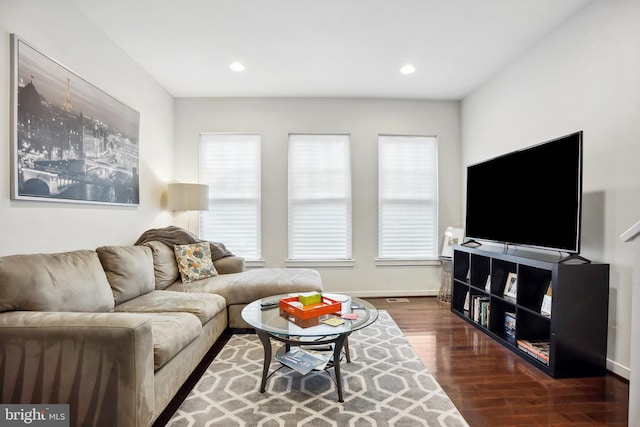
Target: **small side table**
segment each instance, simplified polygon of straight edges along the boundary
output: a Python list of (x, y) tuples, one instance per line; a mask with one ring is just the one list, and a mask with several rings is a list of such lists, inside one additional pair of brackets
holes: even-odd
[(438, 292), (437, 301), (444, 303), (450, 303), (451, 301), (452, 264), (452, 259), (447, 257), (441, 257), (440, 259), (442, 271), (441, 280), (441, 284)]

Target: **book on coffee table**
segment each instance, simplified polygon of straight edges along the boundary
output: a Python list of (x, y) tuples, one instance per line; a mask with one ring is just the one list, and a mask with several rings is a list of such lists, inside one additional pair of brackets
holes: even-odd
[(327, 350), (323, 348), (318, 350), (312, 349), (302, 350), (313, 356), (323, 361), (314, 367), (313, 370), (320, 371), (324, 370), (329, 362), (333, 357), (333, 352), (331, 348), (327, 351)]
[(276, 359), (285, 365), (293, 369), (302, 374), (306, 374), (315, 368), (321, 365), (326, 365), (327, 361), (304, 350), (297, 349), (287, 352), (276, 352)]

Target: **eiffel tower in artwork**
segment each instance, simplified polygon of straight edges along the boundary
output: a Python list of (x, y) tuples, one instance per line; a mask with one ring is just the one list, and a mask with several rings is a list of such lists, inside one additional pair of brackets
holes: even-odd
[(65, 100), (64, 104), (63, 109), (69, 112), (73, 111), (72, 110), (71, 95), (70, 85), (70, 81), (68, 77), (67, 80), (67, 87), (65, 96)]

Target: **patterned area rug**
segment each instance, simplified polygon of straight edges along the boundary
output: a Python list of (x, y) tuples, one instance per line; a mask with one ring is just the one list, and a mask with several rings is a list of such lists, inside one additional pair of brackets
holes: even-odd
[[(288, 368), (281, 369), (268, 379), (266, 393), (259, 393), (263, 356), (262, 345), (255, 334), (233, 335), (167, 425), (174, 427), (191, 426), (306, 426), (320, 427), (341, 426), (464, 426), (468, 425), (451, 401), (422, 363), (396, 324), (386, 311), (381, 311), (379, 319), (372, 325), (351, 335), (349, 339), (351, 363), (341, 362), (344, 385), (344, 403), (338, 403), (332, 368), (328, 371), (312, 371), (304, 376)], [(276, 370), (280, 365), (274, 361), (270, 369)], [(273, 342), (274, 352), (282, 344)]]

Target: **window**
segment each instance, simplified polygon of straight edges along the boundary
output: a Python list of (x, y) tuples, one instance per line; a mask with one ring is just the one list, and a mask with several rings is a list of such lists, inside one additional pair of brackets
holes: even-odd
[(288, 199), (289, 259), (296, 261), (310, 260), (319, 261), (351, 260), (351, 179), (350, 156), (350, 135), (289, 134)]
[(200, 238), (207, 240), (221, 242), (236, 255), (244, 257), (248, 261), (261, 259), (261, 227), (260, 223), (261, 211), (261, 135), (243, 134), (207, 134), (200, 135), (199, 154), (199, 182), (209, 185), (210, 210), (200, 212)]
[(380, 260), (427, 260), (437, 258), (437, 216), (438, 212), (437, 199), (437, 138), (428, 136), (408, 136), (378, 135), (379, 157), (379, 218), (378, 255)]

